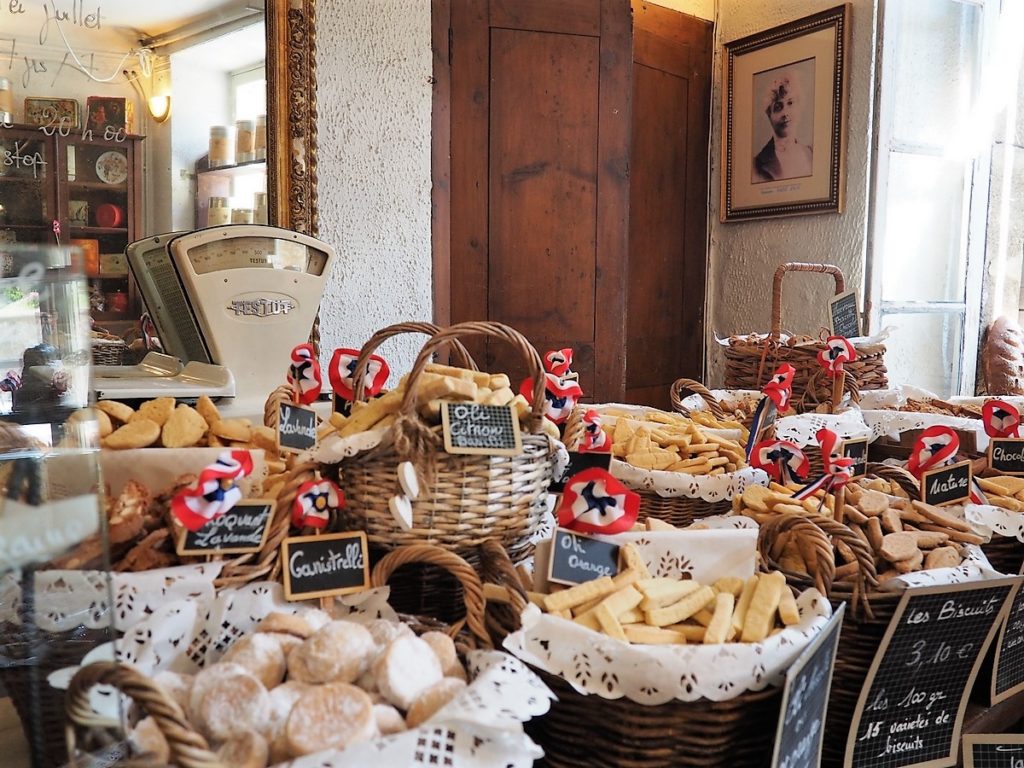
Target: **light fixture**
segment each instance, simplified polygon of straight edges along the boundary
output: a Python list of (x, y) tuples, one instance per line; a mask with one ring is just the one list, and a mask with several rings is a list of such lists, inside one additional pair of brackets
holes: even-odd
[(171, 107), (171, 98), (168, 94), (163, 96), (153, 96), (148, 99), (148, 106), (150, 114), (156, 123), (160, 124), (166, 121), (170, 115)]
[(135, 70), (125, 70), (123, 74), (146, 106), (153, 120), (158, 124), (162, 124), (169, 118), (171, 111), (170, 77), (169, 62), (166, 57), (153, 56), (150, 68), (142, 74)]

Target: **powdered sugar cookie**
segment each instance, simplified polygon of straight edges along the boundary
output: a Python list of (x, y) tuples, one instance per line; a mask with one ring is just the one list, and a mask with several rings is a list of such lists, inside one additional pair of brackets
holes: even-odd
[(287, 681), (269, 692), (270, 707), (267, 725), (263, 733), (267, 740), (272, 744), (283, 734), (287, 720), (294, 705), (306, 690), (312, 687), (308, 684), (297, 681)]
[(268, 632), (263, 634), (270, 638), (274, 639), (280, 646), (286, 660), (292, 650), (303, 644), (303, 639), (290, 634), (275, 632)]
[(261, 682), (248, 672), (223, 677), (211, 684), (205, 696), (198, 702), (196, 724), (211, 741), (218, 744), (251, 731), (262, 731), (266, 728), (270, 705), (268, 692)]
[(286, 666), (285, 654), (279, 641), (265, 633), (258, 633), (241, 638), (232, 645), (223, 656), (222, 661), (235, 663), (243, 667), (258, 679), (268, 690), (281, 683), (284, 678)]
[(374, 665), (374, 672), (379, 690), (388, 701), (400, 709), (407, 710), (414, 700), (424, 691), (443, 677), (440, 663), (435, 653), (426, 642), (416, 637), (401, 637), (392, 641), (378, 658)]
[(444, 633), (436, 631), (431, 631), (421, 634), (420, 638), (429, 645), (437, 656), (443, 672), (447, 677), (449, 670), (459, 663), (456, 648), (454, 642), (450, 636)]
[(192, 683), (186, 713), (192, 722), (197, 721), (199, 704), (211, 688), (220, 681), (241, 674), (250, 674), (238, 664), (221, 662), (205, 668), (197, 673)]
[(376, 722), (373, 712), (373, 706), (367, 694), (354, 686), (343, 683), (333, 683), (311, 688), (300, 697), (289, 716), (285, 730), (288, 747), (291, 753), (297, 755), (306, 755), (326, 749), (341, 749), (373, 738), (376, 734)]
[(266, 768), (269, 756), (269, 746), (267, 742), (259, 733), (249, 732), (234, 737), (225, 742), (217, 751), (217, 756), (226, 768)]
[(444, 678), (422, 692), (413, 702), (407, 711), (406, 722), (410, 728), (417, 727), (431, 717), (466, 688), (466, 684), (454, 678)]
[(256, 633), (264, 632), (287, 633), (303, 639), (308, 638), (318, 627), (314, 628), (302, 615), (279, 612), (271, 612), (256, 627)]
[(190, 694), (194, 677), (169, 671), (161, 671), (153, 676), (153, 681), (157, 684), (181, 707), (183, 712), (188, 712)]
[(400, 712), (392, 706), (387, 704), (374, 704), (373, 711), (377, 728), (381, 735), (388, 735), (401, 732), (406, 730), (406, 723)]
[(148, 755), (154, 765), (166, 765), (170, 760), (170, 749), (165, 737), (153, 718), (148, 716), (137, 724), (131, 733), (130, 738), (140, 752)]
[(375, 642), (382, 650), (393, 640), (401, 636), (411, 636), (415, 633), (405, 624), (398, 622), (381, 619), (375, 619), (365, 626), (373, 637)]
[(315, 632), (334, 620), (332, 616), (325, 611), (317, 608), (305, 608), (298, 611), (297, 615), (303, 618), (309, 625), (314, 633)]
[(351, 682), (357, 679), (366, 668), (375, 649), (372, 636), (366, 628), (356, 623), (345, 621), (334, 621), (321, 628), (291, 652), (288, 658), (288, 671), (291, 678), (310, 683)]

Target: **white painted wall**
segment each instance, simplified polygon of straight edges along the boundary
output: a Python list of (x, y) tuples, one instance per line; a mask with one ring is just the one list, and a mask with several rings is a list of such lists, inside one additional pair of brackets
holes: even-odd
[[(319, 0), (317, 7), (318, 145), (318, 186), (320, 237), (337, 248), (339, 256), (321, 306), (322, 351), (326, 362), (335, 347), (359, 347), (375, 331), (393, 322), (430, 319), (432, 315), (430, 192), (431, 54), (430, 3), (425, 0)], [(414, 336), (397, 338), (382, 349), (393, 369), (400, 373), (410, 368), (425, 338)]]
[[(771, 279), (778, 264), (786, 261), (825, 262), (837, 264), (845, 274), (848, 288), (863, 290), (867, 239), (868, 191), (870, 176), (870, 139), (872, 128), (876, 0), (852, 0), (848, 79), (845, 211), (841, 214), (786, 217), (757, 221), (720, 223), (722, 82), (717, 73), (714, 80), (713, 95), (709, 222), (710, 238), (708, 300), (708, 379), (716, 385), (723, 379), (722, 358), (713, 336), (769, 330)], [(834, 6), (833, 0), (788, 0), (784, 4), (767, 0), (730, 0), (719, 5), (716, 33), (716, 73), (721, 71), (722, 44)], [(783, 329), (815, 335), (827, 320), (827, 298), (832, 292), (831, 279), (823, 275), (793, 274), (784, 280)]]

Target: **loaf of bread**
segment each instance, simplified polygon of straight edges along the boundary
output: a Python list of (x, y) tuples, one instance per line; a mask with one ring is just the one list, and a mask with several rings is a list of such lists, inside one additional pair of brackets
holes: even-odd
[(987, 332), (982, 353), (982, 361), (986, 391), (990, 395), (1024, 395), (1024, 331), (1016, 322), (1002, 315), (992, 323)]

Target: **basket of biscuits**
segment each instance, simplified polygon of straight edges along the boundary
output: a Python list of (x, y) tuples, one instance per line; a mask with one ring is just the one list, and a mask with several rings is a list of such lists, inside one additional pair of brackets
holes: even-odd
[(981, 546), (995, 570), (1008, 574), (1019, 574), (1024, 568), (1024, 477), (993, 474), (987, 477), (977, 477), (977, 481), (984, 493), (986, 503), (981, 505), (970, 504), (965, 509), (966, 518), (978, 530), (990, 532), (992, 538)]
[[(110, 728), (109, 714), (96, 704), (95, 685), (109, 685), (133, 699), (129, 715), (129, 742), (137, 764), (151, 766), (172, 764), (185, 768), (277, 765), (285, 761), (307, 759), (324, 768), (377, 765), (529, 766), (542, 753), (522, 730), (522, 723), (547, 711), (551, 692), (521, 663), (493, 649), (482, 583), (473, 568), (450, 552), (422, 544), (412, 553), (398, 548), (393, 559), (374, 568), (372, 590), (338, 599), (327, 611), (283, 602), (278, 584), (252, 585), (221, 594), (202, 609), (215, 617), (204, 621), (185, 605), (170, 605), (117, 646), (119, 661), (88, 664), (75, 674), (68, 691), (69, 745), (72, 760), (98, 751), (97, 728)], [(422, 617), (401, 617), (389, 609), (385, 584), (395, 567), (421, 558), (449, 567), (465, 585), (467, 621), (464, 626), (450, 626)], [(501, 591), (516, 596), (519, 609), (524, 603), (521, 590), (511, 584)]]
[[(745, 429), (750, 427), (757, 407), (763, 396), (761, 392), (756, 390), (728, 390), (720, 389), (710, 390), (698, 381), (681, 377), (670, 386), (670, 399), (673, 411), (688, 417), (707, 427), (725, 427), (734, 422), (741, 424)], [(786, 409), (790, 412), (796, 413), (790, 409)]]
[[(788, 272), (811, 272), (831, 275), (835, 281), (836, 296), (845, 291), (845, 278), (838, 267), (827, 264), (783, 263), (774, 273), (770, 330), (768, 334), (735, 335), (722, 342), (726, 361), (725, 388), (761, 390), (779, 364), (790, 363), (796, 370), (793, 386), (793, 406), (799, 410), (813, 410), (820, 404), (829, 402), (832, 396), (832, 383), (823, 373), (817, 355), (828, 346), (817, 338), (784, 335), (782, 328), (782, 280)], [(887, 371), (884, 362), (885, 344), (856, 341), (853, 345), (856, 351), (856, 359), (846, 363), (845, 388), (855, 400), (861, 391), (883, 389), (888, 386)]]
[(591, 764), (655, 768), (762, 764), (771, 754), (785, 670), (828, 622), (832, 608), (816, 590), (792, 590), (781, 573), (756, 573), (755, 528), (708, 528), (704, 529), (636, 531), (602, 539), (619, 544), (619, 571), (573, 586), (546, 585), (547, 593), (533, 594), (519, 630), (506, 638), (504, 647), (536, 669), (559, 698), (547, 716), (530, 723), (527, 729), (544, 749), (547, 766)]
[(611, 473), (640, 496), (640, 515), (660, 519), (675, 526), (685, 526), (699, 518), (728, 512), (732, 498), (750, 484), (767, 484), (768, 476), (760, 470), (748, 467), (742, 442), (746, 437), (745, 427), (729, 420), (696, 421), (692, 418), (651, 408), (620, 404), (576, 406), (566, 423), (564, 441), (571, 452), (581, 447), (585, 435), (584, 418), (588, 410), (596, 413), (611, 445)]

